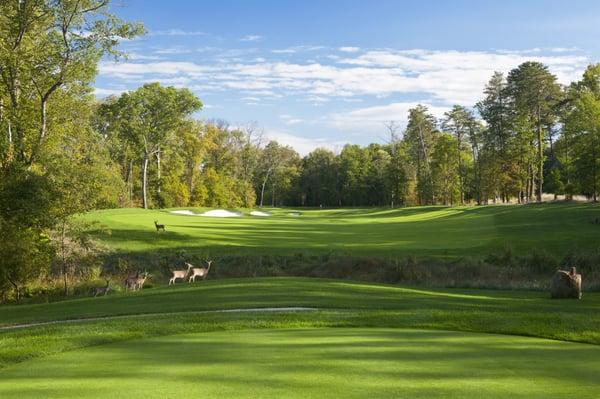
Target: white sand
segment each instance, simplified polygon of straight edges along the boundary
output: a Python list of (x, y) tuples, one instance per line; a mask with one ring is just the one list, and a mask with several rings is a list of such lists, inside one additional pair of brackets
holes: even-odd
[(300, 213), (294, 212), (288, 214), (289, 216), (298, 217), (300, 216)]
[(266, 217), (271, 216), (271, 214), (266, 212), (258, 211), (253, 211), (249, 213), (253, 216)]
[(238, 217), (242, 216), (242, 214), (238, 212), (234, 212), (222, 209), (218, 209), (214, 210), (207, 211), (199, 215), (200, 216), (213, 217)]
[(191, 216), (195, 216), (197, 215), (193, 212), (189, 210), (178, 210), (174, 211), (169, 212), (173, 214), (186, 215)]

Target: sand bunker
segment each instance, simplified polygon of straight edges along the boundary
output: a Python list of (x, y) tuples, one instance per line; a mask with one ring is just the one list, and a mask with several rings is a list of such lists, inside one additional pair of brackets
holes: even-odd
[(212, 210), (204, 212), (205, 213), (199, 214), (195, 213), (189, 210), (179, 210), (171, 211), (170, 213), (181, 215), (192, 216), (220, 217), (239, 217), (244, 215), (239, 212), (234, 212), (222, 209), (215, 209), (217, 210)]
[(300, 215), (300, 213), (294, 212), (290, 213), (287, 214), (290, 216), (295, 217), (299, 217)]
[(191, 216), (195, 216), (197, 215), (193, 212), (189, 210), (178, 210), (174, 211), (169, 212), (173, 214), (186, 215)]
[(258, 211), (253, 211), (249, 213), (253, 216), (266, 217), (271, 216), (271, 214), (266, 212)]
[(242, 213), (229, 211), (228, 210), (220, 209), (215, 209), (217, 210), (213, 210), (207, 211), (197, 216), (218, 217), (238, 217), (242, 216)]

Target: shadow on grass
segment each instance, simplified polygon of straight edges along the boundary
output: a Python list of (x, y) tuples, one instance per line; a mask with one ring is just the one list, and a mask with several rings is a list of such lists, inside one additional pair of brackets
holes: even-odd
[(521, 338), (436, 331), (376, 329), (311, 329), (307, 330), (253, 330), (164, 337), (105, 346), (61, 355), (6, 370), (2, 374), (0, 389), (3, 398), (47, 396), (60, 392), (62, 397), (76, 397), (86, 392), (86, 397), (117, 397), (125, 391), (128, 397), (164, 397), (168, 391), (171, 396), (192, 397), (199, 394), (205, 397), (416, 397), (439, 398), (502, 397), (531, 398), (593, 397), (600, 387), (596, 372), (600, 367), (600, 351), (598, 347)]

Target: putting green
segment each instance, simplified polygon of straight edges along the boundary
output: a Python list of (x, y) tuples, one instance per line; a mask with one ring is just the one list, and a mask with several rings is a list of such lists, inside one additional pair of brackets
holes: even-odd
[(403, 329), (335, 328), (330, 329), (246, 330), (171, 336), (93, 347), (14, 365), (0, 371), (0, 397), (4, 399), (15, 398), (230, 398), (411, 398), (597, 398), (600, 391), (600, 347), (588, 345), (521, 337), (441, 331), (411, 330)]

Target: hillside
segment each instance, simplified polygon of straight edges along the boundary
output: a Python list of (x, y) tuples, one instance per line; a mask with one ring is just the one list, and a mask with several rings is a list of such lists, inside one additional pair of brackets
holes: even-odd
[[(562, 257), (567, 251), (596, 249), (600, 232), (600, 225), (591, 223), (600, 217), (600, 206), (588, 204), (534, 204), (523, 206), (440, 207), (436, 206), (393, 209), (353, 209), (309, 210), (269, 209), (270, 216), (251, 216), (248, 210), (243, 211), (245, 216), (224, 218), (173, 214), (171, 210), (118, 209), (97, 211), (84, 216), (87, 221), (96, 221), (109, 230), (111, 234), (97, 234), (98, 238), (110, 248), (118, 251), (139, 253), (156, 251), (185, 250), (195, 253), (209, 253), (213, 256), (227, 254), (266, 254), (289, 255), (297, 253), (333, 253), (347, 255), (412, 255), (438, 257), (458, 257), (483, 255), (508, 246), (521, 255), (537, 248)], [(154, 220), (166, 225), (166, 232), (156, 232)], [(189, 208), (192, 212), (200, 213), (205, 210)]]

